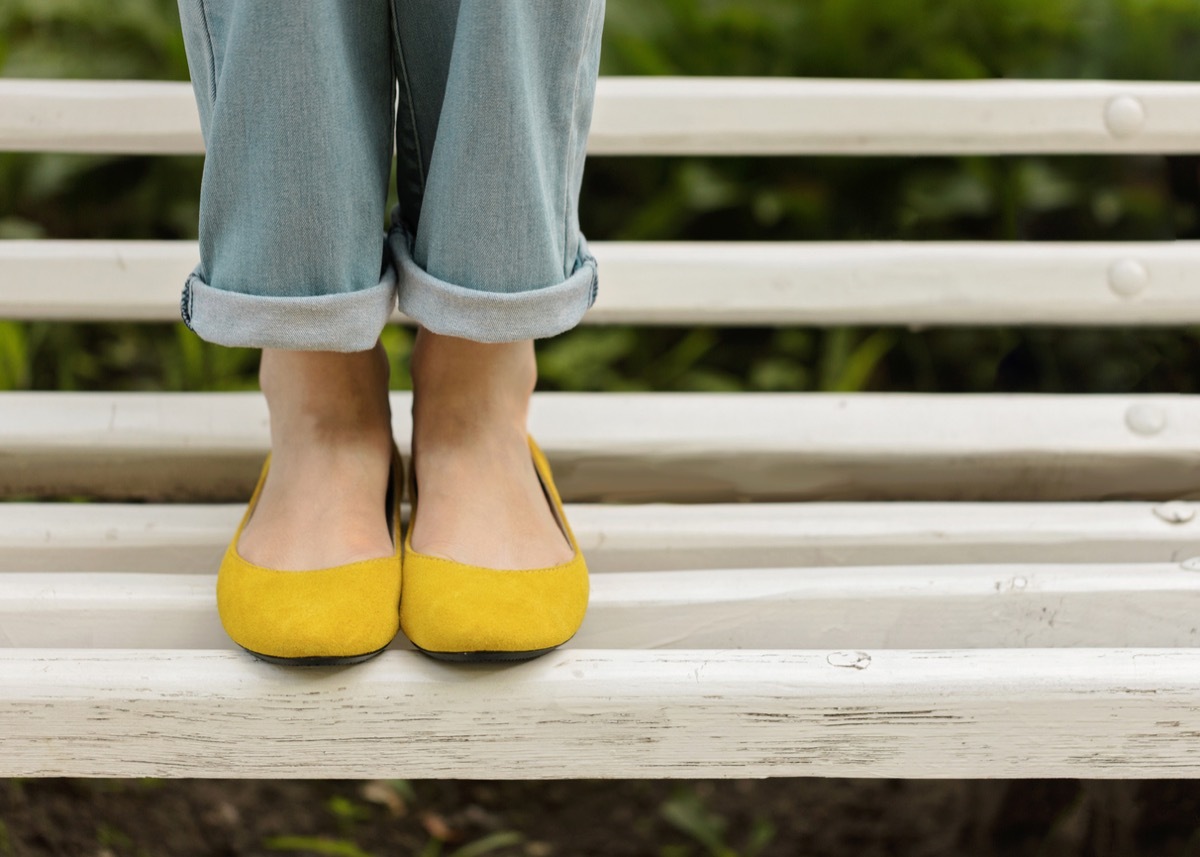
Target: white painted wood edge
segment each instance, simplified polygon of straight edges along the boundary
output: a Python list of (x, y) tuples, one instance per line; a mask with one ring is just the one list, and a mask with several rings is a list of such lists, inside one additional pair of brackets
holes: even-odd
[(1014, 80), (942, 81), (694, 77), (627, 77), (601, 79), (589, 151), (604, 154), (968, 154), (1166, 152), (1195, 152), (1198, 145), (1200, 87), (1193, 83)]
[[(1200, 85), (1182, 82), (989, 80), (963, 81), (676, 77), (601, 77), (598, 84), (588, 151), (592, 155), (769, 154), (868, 154), (1196, 152), (1200, 136)], [(200, 154), (203, 148), (191, 86), (180, 82), (46, 80), (0, 79), (0, 150), (148, 154)]]
[[(999, 325), (1178, 325), (1200, 323), (1200, 241), (1099, 243), (999, 242), (596, 242), (593, 248), (603, 273), (596, 303), (583, 319), (585, 323), (760, 325), (814, 324)], [(195, 242), (111, 241), (0, 241), (0, 318), (25, 319), (178, 321), (182, 284), (199, 260)], [(396, 311), (394, 322), (411, 321)]]
[(412, 652), (389, 652), (351, 669), (274, 667), (238, 653), (57, 650), (0, 650), (0, 776), (333, 777), (473, 778), (483, 771), (491, 778), (850, 776), (934, 778), (1011, 777), (1200, 777), (1200, 756), (1190, 751), (1200, 727), (1200, 652), (1193, 648), (1032, 649), (1021, 650), (602, 651), (565, 648), (528, 663), (495, 667), (441, 664)]
[[(1200, 396), (670, 393), (538, 393), (531, 403), (529, 428), (553, 462), (557, 484), (571, 501), (874, 499), (978, 499), (1005, 500), (1180, 499), (1200, 496), (1200, 466), (1195, 441), (1200, 435)], [(94, 492), (99, 495), (243, 500), (253, 486), (269, 443), (268, 413), (259, 393), (78, 393), (9, 392), (0, 395), (0, 493)], [(410, 435), (410, 393), (392, 393), (393, 433), (406, 454)]]
[[(594, 574), (587, 618), (569, 647), (587, 649), (798, 649), (859, 647), (892, 648), (1165, 647), (1198, 645), (1200, 636), (1200, 564), (1032, 564), (885, 566), (853, 568), (776, 568)], [(215, 601), (215, 575), (87, 573), (6, 573), (0, 577), (0, 646), (7, 648), (134, 648), (154, 650), (235, 648), (219, 625)], [(409, 647), (401, 635), (393, 646)]]
[[(1107, 562), (1177, 562), (1200, 555), (1200, 523), (1194, 503), (1099, 502), (1095, 503), (692, 503), (566, 504), (568, 518), (593, 573), (745, 567)], [(214, 572), (245, 508), (243, 504), (16, 503), (0, 505), (0, 572), (143, 572), (167, 574), (204, 574)]]

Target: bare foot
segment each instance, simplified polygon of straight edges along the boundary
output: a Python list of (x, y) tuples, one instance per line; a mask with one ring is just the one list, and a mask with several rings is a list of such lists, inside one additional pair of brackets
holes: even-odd
[(267, 479), (254, 511), (239, 540), (238, 551), (248, 562), (278, 570), (309, 570), (393, 555), (390, 515), (385, 507), (392, 448), (387, 356), (380, 342), (371, 350), (353, 353), (263, 350), (259, 381), (270, 409), (272, 452)]
[(570, 560), (574, 552), (557, 522), (534, 467), (527, 439), (526, 417), (537, 374), (532, 340), (492, 344), (436, 334), (419, 327), (412, 358), (413, 397), (413, 466), (418, 482), (419, 514), (410, 539), (415, 551), (478, 566), (501, 569), (526, 569), (556, 565)]

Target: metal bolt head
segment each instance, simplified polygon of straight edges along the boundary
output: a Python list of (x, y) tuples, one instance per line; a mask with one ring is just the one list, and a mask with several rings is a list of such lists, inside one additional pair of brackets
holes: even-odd
[(1184, 570), (1193, 571), (1200, 571), (1200, 557), (1192, 557), (1182, 562), (1181, 566)]
[(1148, 404), (1137, 404), (1128, 408), (1125, 415), (1125, 421), (1128, 428), (1136, 434), (1144, 436), (1149, 436), (1157, 434), (1165, 428), (1167, 419), (1165, 411), (1160, 407)]
[(1139, 99), (1130, 95), (1122, 95), (1111, 100), (1105, 108), (1104, 121), (1107, 129), (1112, 136), (1118, 139), (1128, 139), (1140, 132), (1144, 126), (1146, 118), (1145, 109)]
[(1135, 259), (1125, 259), (1116, 262), (1111, 265), (1108, 272), (1109, 285), (1112, 292), (1121, 297), (1130, 298), (1144, 291), (1149, 282), (1149, 275), (1144, 265)]

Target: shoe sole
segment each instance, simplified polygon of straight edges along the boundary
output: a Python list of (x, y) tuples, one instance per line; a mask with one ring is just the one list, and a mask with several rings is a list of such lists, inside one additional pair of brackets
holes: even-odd
[(426, 650), (416, 646), (421, 653), (437, 660), (453, 662), (512, 662), (530, 660), (552, 651), (558, 647), (555, 646), (541, 649), (521, 651), (487, 651), (465, 652), (441, 652)]
[(553, 651), (573, 639), (573, 635), (568, 640), (554, 646), (532, 650), (504, 651), (487, 650), (463, 652), (446, 652), (427, 650), (413, 643), (415, 649), (425, 655), (438, 660), (453, 662), (511, 662), (531, 660)]
[(337, 666), (358, 664), (377, 656), (386, 650), (388, 646), (363, 654), (344, 656), (319, 656), (297, 657), (284, 657), (268, 655), (254, 651), (243, 646), (243, 650), (259, 659), (273, 664), (291, 666)]

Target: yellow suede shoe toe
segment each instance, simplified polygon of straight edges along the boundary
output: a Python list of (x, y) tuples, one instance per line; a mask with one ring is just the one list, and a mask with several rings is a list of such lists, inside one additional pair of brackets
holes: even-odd
[(256, 489), (220, 565), (217, 582), (217, 605), (221, 623), (233, 641), (262, 660), (297, 665), (324, 665), (357, 663), (378, 654), (392, 641), (399, 628), (398, 606), (401, 586), (401, 528), (400, 501), (404, 484), (402, 459), (393, 441), (391, 477), (386, 499), (392, 525), (393, 555), (308, 571), (273, 570), (247, 561), (237, 552), (237, 544), (257, 502), (269, 471), (270, 453), (265, 459)]
[(410, 519), (404, 542), (404, 578), (400, 612), (401, 628), (416, 648), (435, 658), (460, 661), (525, 660), (545, 653), (570, 640), (582, 623), (590, 594), (586, 564), (566, 517), (548, 463), (532, 436), (527, 436), (535, 468), (558, 521), (575, 553), (565, 564), (525, 570), (495, 569), (471, 565), (413, 551), (410, 540), (417, 514), (416, 480), (411, 467), (409, 473)]

